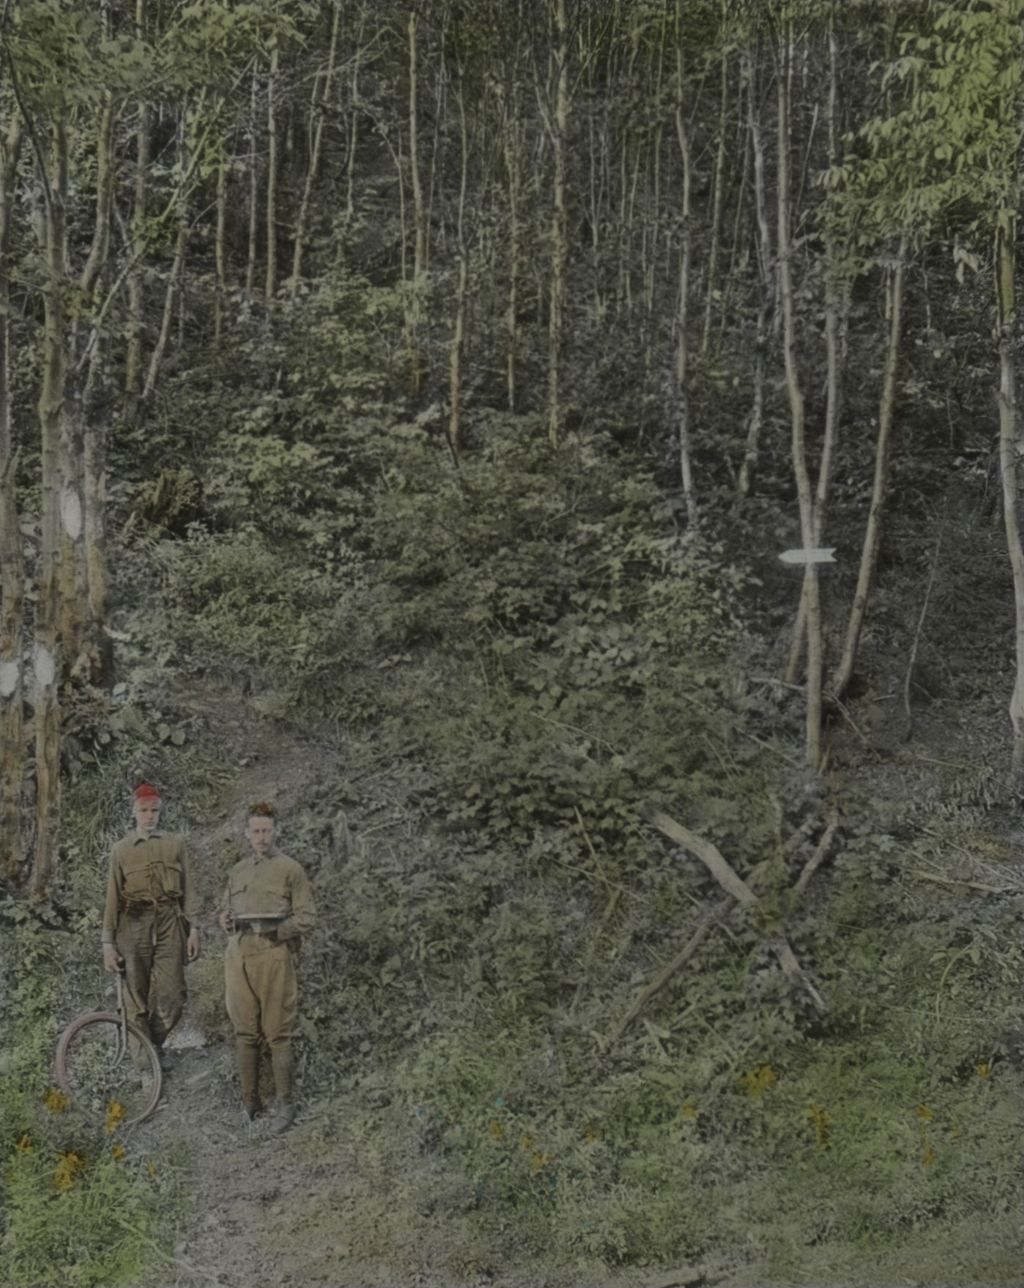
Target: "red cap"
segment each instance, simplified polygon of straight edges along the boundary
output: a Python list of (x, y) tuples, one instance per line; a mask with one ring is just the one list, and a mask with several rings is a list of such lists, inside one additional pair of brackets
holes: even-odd
[(161, 798), (159, 791), (151, 784), (147, 782), (142, 782), (135, 788), (134, 797), (137, 802), (150, 801), (155, 801), (159, 802)]

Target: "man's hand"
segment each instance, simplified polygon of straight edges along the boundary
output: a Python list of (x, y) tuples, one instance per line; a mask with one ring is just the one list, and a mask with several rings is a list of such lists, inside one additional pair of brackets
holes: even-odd
[(231, 934), (234, 930), (234, 919), (230, 909), (224, 909), (219, 915), (219, 924), (226, 934)]
[(103, 961), (104, 969), (110, 972), (115, 973), (119, 972), (123, 965), (123, 958), (118, 951), (115, 945), (110, 943), (103, 943)]
[(186, 943), (186, 951), (187, 959), (190, 963), (194, 961), (200, 956), (200, 938), (198, 929), (193, 927), (189, 932)]

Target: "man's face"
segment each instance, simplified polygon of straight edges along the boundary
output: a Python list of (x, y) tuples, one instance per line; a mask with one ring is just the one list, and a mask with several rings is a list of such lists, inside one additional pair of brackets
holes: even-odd
[(161, 809), (161, 802), (157, 799), (144, 799), (134, 803), (134, 814), (139, 831), (146, 834), (151, 833), (158, 827)]
[(274, 820), (269, 817), (261, 815), (251, 815), (248, 821), (246, 829), (246, 835), (254, 852), (258, 855), (263, 855), (269, 852), (273, 843), (275, 828)]

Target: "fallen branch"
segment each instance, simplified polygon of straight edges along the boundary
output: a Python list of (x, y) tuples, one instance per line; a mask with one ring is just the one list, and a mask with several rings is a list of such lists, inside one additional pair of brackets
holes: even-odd
[(641, 991), (615, 1029), (607, 1038), (606, 1047), (614, 1045), (651, 999), (665, 987), (679, 970), (691, 960), (717, 921), (728, 913), (735, 901), (730, 897), (706, 911), (689, 939), (652, 982)]
[(1010, 887), (999, 887), (963, 879), (946, 877), (916, 869), (909, 869), (908, 874), (924, 880), (940, 883), (954, 887), (960, 887), (974, 889), (993, 894), (1014, 894), (1021, 893), (1017, 889)]
[(749, 906), (757, 902), (756, 894), (731, 867), (714, 844), (696, 834), (661, 811), (650, 809), (640, 809), (639, 814), (649, 823), (700, 860), (723, 889), (744, 906)]
[[(714, 844), (690, 830), (663, 812), (643, 807), (637, 812), (649, 823), (700, 860), (728, 895), (728, 899), (706, 912), (687, 942), (651, 983), (637, 997), (603, 1046), (606, 1051), (618, 1040), (647, 1004), (692, 958), (714, 925), (727, 915), (734, 901), (748, 908), (758, 903), (758, 896), (735, 871)], [(809, 981), (785, 936), (779, 935), (769, 941), (787, 977), (800, 981), (820, 1010), (827, 1009), (824, 999)], [(820, 855), (815, 866), (820, 865), (828, 845), (819, 842)], [(825, 835), (831, 839), (828, 828)]]
[(793, 888), (794, 894), (799, 897), (803, 895), (815, 873), (825, 859), (831, 842), (839, 823), (838, 811), (834, 807), (830, 813), (828, 825), (811, 857), (805, 865)]

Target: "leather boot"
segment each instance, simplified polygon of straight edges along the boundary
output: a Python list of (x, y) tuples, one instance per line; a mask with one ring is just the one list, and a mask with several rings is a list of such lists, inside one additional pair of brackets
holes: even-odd
[(285, 1132), (293, 1125), (296, 1114), (296, 1105), (292, 1102), (281, 1102), (278, 1107), (270, 1130), (274, 1137)]
[(278, 1107), (272, 1129), (273, 1134), (277, 1135), (289, 1129), (295, 1118), (295, 1106), (293, 1102), (294, 1088), (294, 1061), (291, 1045), (289, 1043), (271, 1048), (271, 1056)]
[(257, 1044), (246, 1039), (236, 1039), (236, 1052), (239, 1081), (244, 1108), (250, 1121), (256, 1118), (263, 1110), (258, 1091), (259, 1057), (259, 1048)]

